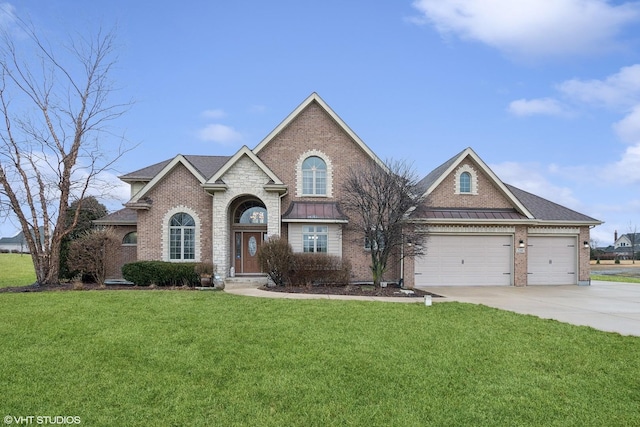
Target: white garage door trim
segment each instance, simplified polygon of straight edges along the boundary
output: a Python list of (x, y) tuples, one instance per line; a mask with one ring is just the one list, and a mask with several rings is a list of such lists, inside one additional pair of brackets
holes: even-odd
[(508, 286), (513, 284), (513, 235), (444, 235), (432, 234), (427, 237), (426, 248), (426, 255), (415, 259), (415, 286)]
[(577, 236), (530, 236), (527, 243), (528, 249), (528, 285), (573, 285), (577, 284), (578, 275), (577, 272)]

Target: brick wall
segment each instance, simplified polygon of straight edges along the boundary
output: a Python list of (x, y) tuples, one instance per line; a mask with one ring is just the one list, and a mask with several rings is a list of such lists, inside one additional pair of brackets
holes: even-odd
[[(285, 128), (277, 135), (258, 153), (258, 157), (289, 187), (288, 193), (282, 200), (282, 214), (286, 211), (292, 201), (339, 201), (342, 194), (341, 184), (346, 178), (351, 170), (357, 170), (370, 161), (369, 156), (344, 131), (317, 103), (313, 102), (306, 108)], [(309, 155), (319, 155), (329, 162), (332, 186), (328, 191), (329, 197), (297, 197), (298, 180), (297, 165)], [(352, 266), (352, 280), (371, 280), (369, 253), (365, 251), (363, 238), (347, 227), (343, 229), (342, 248), (343, 257), (350, 259)], [(386, 280), (393, 280), (399, 277), (397, 261), (393, 260), (389, 264), (388, 274), (384, 275)]]
[(165, 218), (170, 211), (180, 211), (184, 207), (195, 212), (197, 225), (196, 246), (196, 261), (211, 261), (212, 245), (211, 233), (212, 225), (212, 217), (211, 196), (202, 189), (198, 180), (180, 163), (146, 194), (153, 201), (150, 210), (138, 210), (138, 260), (166, 260), (168, 252), (165, 236), (167, 232), (168, 223)]
[[(448, 176), (443, 181), (431, 194), (429, 198), (429, 202), (430, 206), (435, 207), (463, 208), (513, 208), (512, 204), (483, 172), (479, 166), (474, 163), (471, 159), (467, 158)], [(466, 164), (474, 170), (477, 178), (477, 195), (473, 194), (455, 194), (456, 190), (456, 170), (465, 166)]]

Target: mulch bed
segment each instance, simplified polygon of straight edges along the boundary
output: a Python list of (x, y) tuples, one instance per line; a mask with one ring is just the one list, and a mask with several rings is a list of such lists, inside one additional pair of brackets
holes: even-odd
[[(390, 285), (384, 288), (370, 285), (346, 285), (344, 286), (297, 286), (261, 287), (262, 290), (273, 292), (316, 294), (335, 295), (368, 296), (389, 297), (422, 298), (426, 295), (430, 295), (436, 299), (442, 296), (433, 293), (417, 289), (412, 290), (413, 293), (402, 292), (402, 289), (397, 285)], [(123, 290), (138, 291), (161, 290), (195, 290), (195, 288), (182, 286), (173, 287), (140, 286), (121, 284), (113, 284), (102, 287), (94, 283), (84, 283), (81, 285), (76, 285), (68, 283), (56, 285), (42, 285), (34, 284), (26, 286), (0, 288), (0, 293), (48, 292), (56, 291)]]
[(413, 293), (406, 293), (397, 285), (390, 285), (386, 287), (375, 287), (371, 285), (346, 285), (344, 286), (282, 286), (270, 287), (264, 286), (259, 289), (274, 292), (296, 293), (313, 294), (338, 295), (361, 296), (392, 297), (422, 298), (426, 295), (430, 295), (436, 299), (442, 296), (433, 293), (418, 289), (412, 289)]

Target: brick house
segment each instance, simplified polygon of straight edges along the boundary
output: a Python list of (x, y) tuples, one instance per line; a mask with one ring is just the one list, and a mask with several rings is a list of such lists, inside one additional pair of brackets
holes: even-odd
[[(131, 186), (131, 198), (123, 209), (94, 222), (115, 227), (123, 238), (122, 258), (114, 261), (112, 275), (117, 278), (121, 264), (131, 260), (212, 261), (222, 277), (261, 274), (255, 253), (268, 236), (278, 235), (288, 239), (295, 252), (321, 252), (348, 258), (352, 264), (352, 281), (370, 280), (369, 260), (363, 239), (348, 228), (349, 219), (340, 208), (341, 184), (349, 170), (378, 158), (367, 146), (317, 94), (313, 93), (252, 150), (244, 146), (234, 156), (199, 156), (181, 155), (119, 177)], [(408, 225), (427, 232), (426, 255), (418, 259), (392, 260), (385, 280), (403, 279), (405, 286), (450, 285), (485, 285), (586, 284), (589, 279), (589, 229), (601, 222), (502, 182), (471, 148), (467, 148), (428, 174), (419, 184), (426, 201), (411, 212)]]

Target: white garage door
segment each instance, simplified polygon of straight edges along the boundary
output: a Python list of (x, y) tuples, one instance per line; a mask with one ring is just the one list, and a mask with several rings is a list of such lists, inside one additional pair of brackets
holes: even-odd
[(577, 284), (577, 257), (576, 238), (563, 236), (541, 236), (539, 237), (529, 237), (528, 242), (528, 285), (554, 285)]
[(503, 285), (507, 286), (512, 284), (512, 236), (465, 236), (443, 235), (431, 235), (427, 238), (426, 247), (426, 255), (415, 260), (415, 285), (420, 286), (454, 286)]

